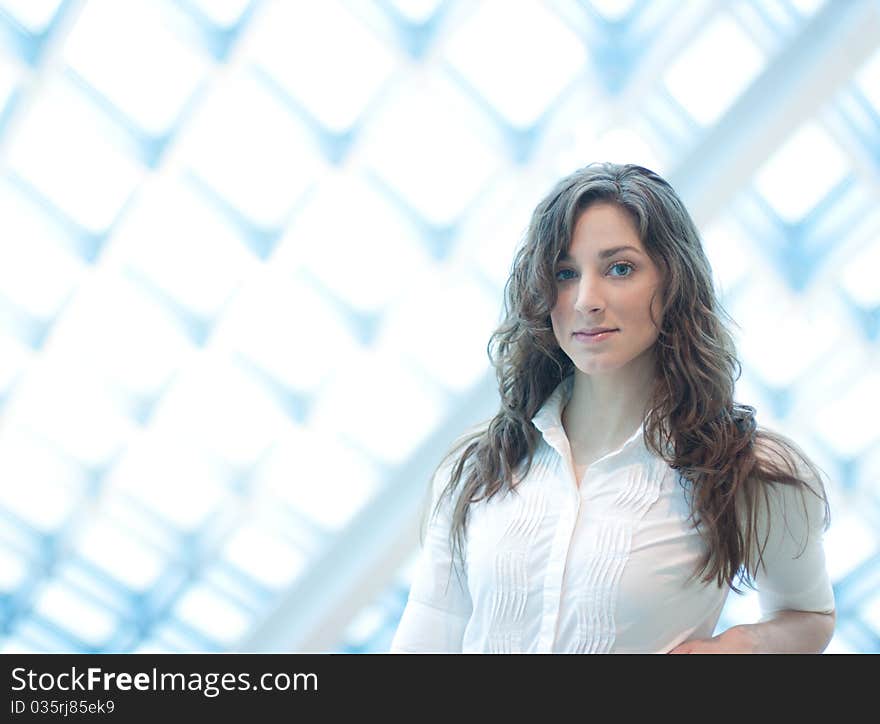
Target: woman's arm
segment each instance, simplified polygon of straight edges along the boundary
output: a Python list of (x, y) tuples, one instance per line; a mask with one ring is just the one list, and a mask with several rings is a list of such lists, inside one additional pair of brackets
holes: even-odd
[(768, 620), (752, 624), (743, 624), (735, 626), (710, 639), (697, 639), (685, 642), (668, 653), (674, 654), (693, 653), (820, 653), (825, 650), (833, 635), (836, 617), (835, 611), (829, 614), (790, 610), (778, 611)]
[(464, 633), (472, 611), (472, 605), (466, 582), (466, 575), (454, 561), (448, 538), (452, 521), (452, 501), (446, 497), (434, 517), (434, 506), (448, 477), (448, 467), (440, 470), (432, 481), (432, 493), (429, 510), (432, 515), (428, 524), (423, 548), (419, 553), (407, 603), (391, 643), (390, 653), (453, 653), (462, 651)]
[[(768, 489), (769, 509), (761, 508), (756, 525), (755, 541), (767, 539), (762, 557), (763, 565), (754, 573), (762, 616), (757, 623), (734, 626), (712, 638), (684, 642), (669, 653), (693, 653), (706, 652), (729, 653), (822, 653), (832, 639), (835, 625), (835, 606), (833, 590), (826, 566), (823, 544), (824, 501), (817, 496), (790, 485), (776, 485)], [(808, 471), (798, 464), (798, 471), (803, 479), (808, 479)]]

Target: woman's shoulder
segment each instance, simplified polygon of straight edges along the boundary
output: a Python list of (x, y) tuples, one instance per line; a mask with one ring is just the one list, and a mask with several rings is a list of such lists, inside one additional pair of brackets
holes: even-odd
[(822, 471), (803, 449), (789, 437), (781, 433), (761, 427), (753, 440), (754, 453), (764, 475), (755, 478), (752, 488), (758, 513), (756, 521), (760, 529), (769, 526), (771, 532), (780, 535), (787, 533), (797, 538), (805, 538), (811, 531), (820, 532), (830, 524), (830, 511)]

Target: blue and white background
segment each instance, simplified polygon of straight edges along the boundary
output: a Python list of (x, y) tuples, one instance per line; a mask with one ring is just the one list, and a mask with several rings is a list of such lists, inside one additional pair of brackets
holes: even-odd
[[(418, 514), (434, 465), (458, 433), (492, 414), (498, 401), (485, 347), (501, 312), (502, 285), (533, 208), (558, 177), (597, 159), (640, 163), (670, 179), (702, 230), (723, 304), (734, 318), (743, 367), (736, 398), (758, 408), (758, 421), (793, 437), (829, 475), (833, 519), (825, 544), (838, 604), (838, 628), (828, 652), (880, 652), (880, 4), (875, 0), (142, 0), (0, 0), (0, 651), (105, 652), (150, 651), (385, 651), (404, 607), (416, 551)], [(718, 628), (758, 619), (756, 596), (731, 596)]]

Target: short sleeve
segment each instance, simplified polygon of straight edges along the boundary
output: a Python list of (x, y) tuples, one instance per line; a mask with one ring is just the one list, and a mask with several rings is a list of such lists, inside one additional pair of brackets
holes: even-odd
[(829, 614), (834, 611), (835, 603), (831, 582), (827, 571), (823, 543), (824, 515), (824, 503), (816, 494), (792, 485), (778, 484), (769, 487), (769, 517), (761, 495), (757, 523), (758, 541), (761, 545), (768, 534), (766, 546), (762, 553), (765, 568), (759, 565), (755, 579), (761, 611), (761, 621), (768, 620), (781, 610), (795, 610)]
[(461, 652), (464, 631), (471, 615), (472, 606), (464, 574), (457, 563), (453, 567), (453, 559), (449, 536), (451, 525), (451, 504), (449, 496), (445, 497), (436, 515), (432, 515), (440, 492), (447, 485), (452, 465), (441, 468), (433, 479), (430, 514), (423, 545), (419, 553), (406, 606), (391, 644), (391, 653), (446, 653)]

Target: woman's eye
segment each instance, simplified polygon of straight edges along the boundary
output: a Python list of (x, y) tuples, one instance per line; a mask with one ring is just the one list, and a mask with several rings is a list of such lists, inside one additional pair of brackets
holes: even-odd
[(621, 267), (629, 270), (629, 273), (625, 274), (616, 274), (613, 276), (630, 276), (634, 267), (630, 264), (626, 262), (617, 262), (610, 267), (609, 270), (619, 267)]
[[(619, 278), (625, 278), (631, 275), (634, 269), (633, 265), (627, 262), (617, 262), (609, 267), (608, 271), (618, 268), (629, 270), (628, 273), (619, 272), (617, 273), (612, 273), (611, 276)], [(570, 274), (574, 275), (576, 272), (571, 269), (561, 269), (556, 272), (556, 279), (559, 281), (568, 281), (573, 277), (562, 277), (563, 274)]]

